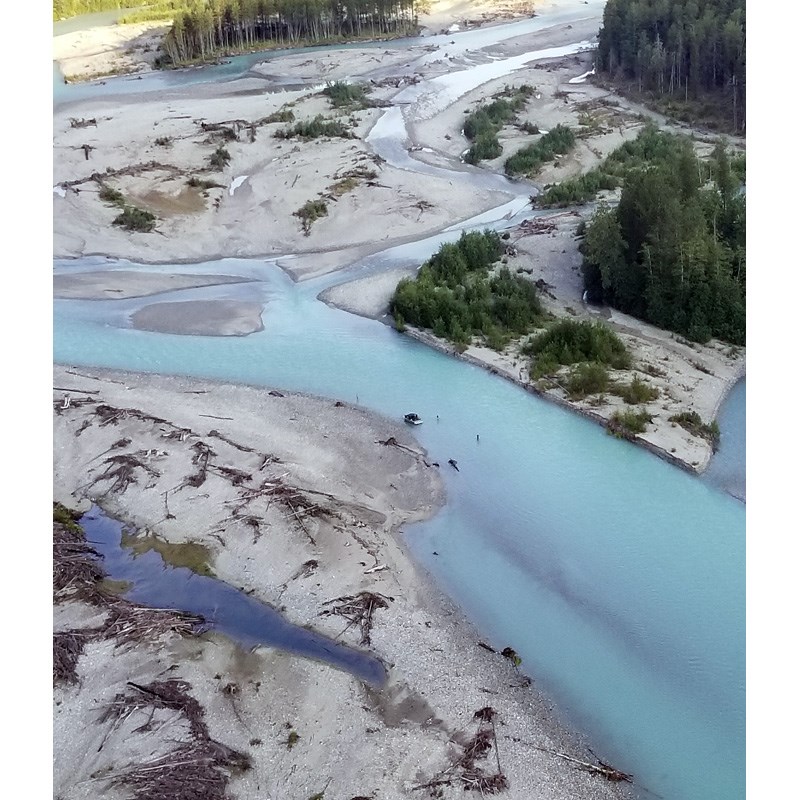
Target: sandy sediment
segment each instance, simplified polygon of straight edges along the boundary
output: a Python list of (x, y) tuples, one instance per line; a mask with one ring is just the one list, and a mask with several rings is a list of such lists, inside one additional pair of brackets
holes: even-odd
[[(220, 634), (160, 640), (116, 648), (114, 640), (90, 641), (77, 661), (78, 684), (56, 687), (54, 713), (55, 792), (66, 799), (93, 797), (126, 768), (175, 749), (187, 737), (185, 719), (163, 710), (148, 726), (146, 708), (115, 724), (99, 722), (102, 712), (129, 680), (146, 687), (152, 680), (183, 679), (203, 708), (211, 737), (252, 757), (253, 769), (232, 778), (230, 792), (241, 798), (308, 797), (324, 789), (331, 797), (402, 797), (446, 768), (461, 751), (456, 744), (475, 732), (474, 712), (490, 704), (499, 713), (499, 752), (511, 799), (620, 797), (620, 790), (534, 748), (533, 744), (583, 757), (587, 751), (558, 721), (547, 699), (525, 684), (507, 660), (478, 646), (480, 637), (409, 559), (398, 535), (398, 526), (432, 515), (443, 501), (441, 480), (405, 426), (330, 400), (177, 378), (54, 367), (54, 498), (71, 507), (92, 499), (131, 526), (174, 543), (197, 541), (211, 550), (215, 575), (261, 600), (282, 608), (287, 618), (359, 647), (359, 635), (338, 617), (319, 616), (324, 601), (368, 590), (394, 599), (375, 614), (371, 650), (387, 664), (390, 679), (381, 691), (370, 690), (347, 673), (264, 646), (248, 653)], [(58, 603), (53, 626), (61, 632), (97, 626), (98, 611), (78, 601)], [(299, 511), (257, 491), (278, 481), (303, 493)], [(135, 478), (124, 489), (101, 477), (116, 456), (126, 456)], [(198, 480), (198, 451), (211, 448), (203, 481)], [(443, 787), (445, 797), (463, 797), (462, 787)], [(300, 736), (291, 748), (286, 744), (289, 729)], [(62, 409), (64, 393), (70, 393), (69, 407)]]
[(157, 303), (145, 306), (133, 313), (131, 319), (134, 327), (141, 330), (189, 335), (240, 336), (263, 330), (261, 315), (264, 307), (258, 303), (233, 300), (215, 299)]
[(247, 282), (248, 278), (226, 275), (168, 274), (144, 273), (129, 270), (104, 270), (57, 274), (53, 279), (53, 296), (58, 299), (84, 299), (95, 300), (136, 298), (178, 290)]

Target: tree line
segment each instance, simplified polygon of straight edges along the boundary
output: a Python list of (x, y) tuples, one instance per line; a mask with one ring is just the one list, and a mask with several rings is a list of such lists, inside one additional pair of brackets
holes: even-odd
[(140, 7), (148, 4), (151, 0), (53, 0), (53, 19), (56, 20), (68, 18), (84, 14), (124, 8)]
[(715, 105), (733, 131), (744, 132), (746, 91), (745, 68), (746, 13), (744, 0), (608, 0), (604, 12), (597, 53), (597, 68), (600, 73), (633, 82), (640, 92), (646, 91), (665, 101), (667, 108), (679, 109), (679, 100), (692, 104), (683, 116), (689, 119), (711, 112), (701, 104)]
[(602, 205), (586, 228), (582, 244), (584, 285), (591, 299), (600, 300), (620, 310), (701, 343), (715, 337), (738, 345), (745, 342), (745, 300), (746, 278), (745, 251), (745, 199), (740, 183), (731, 167), (730, 155), (724, 143), (718, 143), (708, 164), (698, 160), (690, 139), (650, 130), (651, 160), (625, 174), (619, 204), (614, 208)]
[(353, 0), (346, 5), (336, 0), (192, 0), (181, 13), (176, 13), (173, 24), (162, 45), (164, 56), (162, 64), (175, 64), (211, 56), (220, 51), (252, 49), (262, 45), (294, 46), (303, 43), (316, 43), (364, 38), (379, 38), (416, 33), (418, 0)]

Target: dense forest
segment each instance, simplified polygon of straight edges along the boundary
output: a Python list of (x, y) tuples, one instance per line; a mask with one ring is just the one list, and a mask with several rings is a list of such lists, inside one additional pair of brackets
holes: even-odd
[(263, 44), (291, 45), (363, 38), (377, 38), (416, 33), (417, 0), (354, 0), (346, 5), (336, 0), (195, 0), (187, 10), (175, 16), (173, 24), (162, 45), (166, 63), (179, 63), (209, 56), (220, 50), (227, 51), (253, 48)]
[(745, 127), (745, 0), (608, 0), (604, 13), (597, 54), (597, 72), (629, 83), (630, 88), (651, 94), (665, 110), (690, 121), (712, 122), (715, 117), (733, 132), (742, 133)]
[(714, 336), (737, 345), (745, 343), (745, 198), (725, 144), (718, 143), (709, 162), (698, 161), (690, 139), (649, 130), (649, 158), (643, 166), (626, 172), (618, 205), (614, 208), (601, 206), (586, 229), (582, 244), (584, 283), (591, 299), (602, 300), (617, 309), (702, 343)]

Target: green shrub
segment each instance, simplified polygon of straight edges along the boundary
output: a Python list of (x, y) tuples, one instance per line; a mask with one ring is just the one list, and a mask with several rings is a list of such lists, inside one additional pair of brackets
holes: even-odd
[(535, 285), (531, 281), (512, 274), (505, 266), (492, 276), (488, 270), (501, 257), (503, 247), (500, 236), (493, 231), (463, 233), (457, 242), (444, 244), (420, 269), (416, 279), (403, 279), (398, 283), (391, 304), (391, 313), (406, 323), (433, 330), (435, 334), (452, 342), (457, 346), (467, 346), (475, 336), (482, 337), (488, 346), (500, 350), (504, 349), (512, 337), (528, 332), (541, 319), (543, 312)]
[(339, 108), (355, 106), (362, 108), (369, 107), (371, 104), (366, 95), (369, 89), (368, 85), (360, 84), (350, 84), (340, 81), (328, 83), (321, 93), (328, 97), (333, 108)]
[(519, 175), (534, 176), (545, 162), (554, 160), (557, 155), (569, 152), (575, 145), (575, 134), (569, 127), (562, 125), (557, 125), (554, 129), (543, 135), (538, 141), (523, 148), (505, 161), (505, 173), (510, 176)]
[(210, 166), (215, 169), (220, 170), (224, 168), (230, 162), (231, 158), (230, 154), (227, 149), (220, 145), (209, 158)]
[(628, 404), (632, 405), (651, 401), (657, 399), (659, 395), (658, 389), (649, 385), (643, 381), (636, 375), (630, 383), (617, 386), (613, 389), (613, 393), (620, 397)]
[(131, 206), (126, 206), (121, 214), (113, 220), (113, 224), (120, 226), (129, 231), (142, 232), (151, 232), (155, 227), (156, 217), (148, 211)]
[(154, 142), (156, 146), (167, 147), (171, 146), (172, 142), (171, 137), (165, 136), (157, 137)]
[(305, 140), (309, 140), (325, 136), (337, 138), (356, 138), (346, 124), (338, 120), (327, 120), (321, 115), (317, 115), (314, 119), (307, 121), (301, 121), (292, 126), (275, 131), (274, 135), (276, 138), (289, 139), (297, 137)]
[(647, 424), (652, 421), (652, 416), (645, 411), (624, 410), (624, 411), (617, 410), (613, 414), (609, 423), (609, 431), (623, 438), (632, 438), (633, 435), (645, 432)]
[(502, 153), (502, 147), (497, 138), (498, 133), (506, 123), (514, 119), (517, 112), (524, 106), (527, 99), (534, 90), (532, 86), (524, 85), (516, 89), (506, 88), (499, 98), (488, 104), (480, 106), (466, 117), (463, 130), (465, 137), (473, 143), (465, 157), (465, 161), (471, 164), (476, 164), (485, 159), (498, 158)]
[(298, 217), (302, 223), (302, 228), (306, 236), (310, 235), (310, 230), (313, 222), (322, 217), (327, 215), (327, 203), (323, 199), (309, 200), (299, 209), (292, 214)]
[(581, 362), (593, 362), (609, 366), (616, 369), (629, 369), (631, 362), (631, 357), (622, 340), (603, 323), (564, 319), (557, 322), (545, 331), (532, 339), (523, 349), (524, 353), (535, 357), (532, 367), (531, 374), (535, 377), (551, 373), (553, 364), (571, 365)]
[(567, 384), (567, 391), (571, 398), (580, 399), (592, 394), (607, 392), (610, 381), (607, 369), (601, 364), (593, 362), (578, 364), (570, 373)]
[(547, 185), (539, 196), (535, 198), (534, 206), (543, 208), (558, 207), (565, 207), (570, 205), (583, 204), (593, 199), (599, 191), (614, 189), (619, 185), (619, 179), (600, 168), (596, 168), (578, 177), (565, 180), (560, 183)]
[(295, 120), (295, 114), (289, 109), (283, 108), (261, 119), (260, 122), (264, 124), (292, 122)]

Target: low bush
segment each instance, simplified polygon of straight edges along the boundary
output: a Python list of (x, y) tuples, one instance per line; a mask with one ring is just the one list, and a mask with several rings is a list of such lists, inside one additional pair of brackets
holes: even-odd
[(298, 217), (302, 223), (302, 228), (306, 236), (310, 235), (310, 230), (313, 222), (322, 217), (327, 215), (327, 203), (321, 199), (316, 200), (309, 200), (299, 209), (292, 214)]
[(120, 226), (129, 231), (142, 232), (151, 232), (155, 227), (156, 217), (148, 211), (131, 206), (126, 206), (121, 214), (113, 220), (113, 224)]
[(230, 154), (226, 148), (220, 146), (210, 155), (209, 162), (211, 167), (217, 170), (221, 170), (230, 162), (231, 158)]
[(326, 120), (322, 115), (318, 115), (311, 120), (301, 121), (292, 126), (275, 131), (274, 137), (285, 139), (298, 138), (309, 140), (326, 136), (336, 138), (356, 138), (347, 125), (338, 120)]
[(572, 370), (567, 381), (567, 390), (570, 397), (574, 399), (580, 399), (592, 394), (598, 394), (606, 392), (610, 384), (610, 379), (607, 369), (600, 363), (580, 363)]
[(193, 188), (198, 188), (205, 190), (215, 188), (224, 188), (222, 185), (214, 181), (202, 179), (192, 175), (187, 181), (187, 185)]
[(630, 383), (614, 386), (613, 393), (622, 398), (625, 403), (633, 405), (651, 401), (657, 399), (659, 395), (658, 389), (649, 385), (636, 375)]
[(652, 421), (652, 416), (645, 411), (624, 410), (624, 411), (617, 410), (613, 414), (609, 423), (609, 431), (623, 438), (632, 438), (634, 434), (639, 434), (645, 432), (647, 424)]
[(505, 161), (505, 171), (508, 176), (523, 175), (531, 177), (538, 172), (543, 164), (555, 159), (557, 155), (568, 153), (575, 146), (575, 134), (568, 126), (558, 125), (552, 130), (542, 135), (539, 140), (523, 148)]
[(260, 122), (264, 124), (293, 122), (295, 119), (295, 114), (289, 109), (283, 108), (261, 119)]
[(355, 106), (361, 108), (369, 107), (371, 104), (367, 96), (370, 87), (363, 84), (351, 84), (340, 81), (330, 83), (322, 90), (322, 94), (328, 97), (333, 108), (347, 108)]
[(582, 362), (592, 362), (618, 369), (628, 369), (631, 364), (630, 354), (621, 339), (612, 331), (602, 323), (564, 319), (557, 322), (545, 331), (532, 339), (523, 349), (523, 353), (534, 357), (530, 373), (535, 377), (552, 373), (554, 366), (576, 364)]

